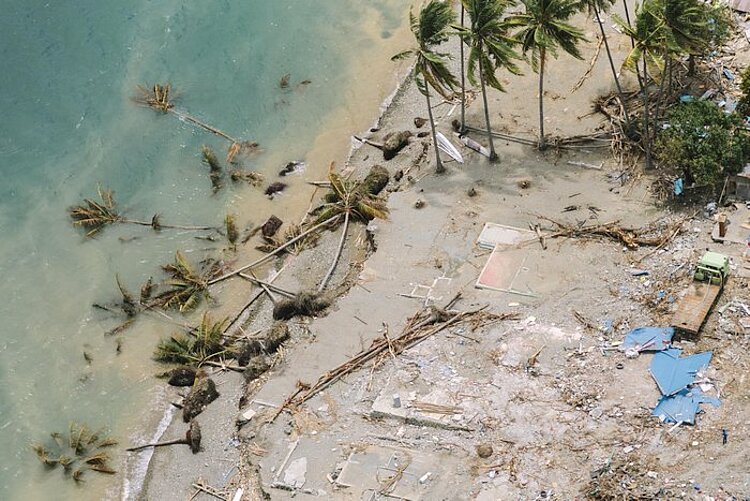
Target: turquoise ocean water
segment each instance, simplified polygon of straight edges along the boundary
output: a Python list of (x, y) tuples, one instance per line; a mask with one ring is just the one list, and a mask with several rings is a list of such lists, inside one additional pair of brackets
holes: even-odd
[[(221, 158), (227, 145), (222, 139), (132, 103), (138, 83), (170, 82), (180, 96), (177, 106), (237, 137), (259, 141), (266, 152), (247, 164), (273, 177), (283, 161), (305, 158), (332, 113), (353, 103), (351, 93), (378, 76), (357, 74), (352, 68), (381, 65), (390, 39), (403, 28), (407, 0), (298, 0), (134, 1), (92, 0), (64, 1), (4, 0), (0, 20), (0, 272), (0, 499), (72, 499), (121, 498), (121, 480), (88, 473), (86, 487), (77, 487), (59, 472), (43, 470), (28, 445), (76, 419), (109, 429), (124, 444), (148, 435), (165, 406), (150, 356), (157, 340), (172, 330), (162, 323), (142, 319), (122, 337), (122, 353), (117, 355), (115, 339), (103, 335), (122, 320), (93, 310), (91, 303), (116, 299), (115, 272), (134, 291), (149, 276), (160, 278), (158, 266), (169, 261), (178, 247), (195, 259), (206, 256), (208, 244), (187, 232), (152, 233), (148, 228), (110, 227), (94, 240), (86, 240), (70, 224), (65, 208), (95, 194), (98, 183), (114, 189), (118, 203), (132, 217), (147, 219), (158, 211), (166, 223), (217, 224), (229, 210), (242, 215), (252, 212), (257, 189), (231, 186), (214, 196), (199, 154), (202, 143), (213, 146)], [(277, 82), (289, 72), (291, 89), (281, 90)], [(114, 466), (126, 471), (118, 448)], [(372, 115), (378, 109), (362, 109)]]

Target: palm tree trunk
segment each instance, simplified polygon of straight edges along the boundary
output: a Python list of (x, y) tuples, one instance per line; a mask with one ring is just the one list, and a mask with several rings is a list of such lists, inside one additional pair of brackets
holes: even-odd
[[(465, 121), (465, 110), (466, 106), (465, 93), (465, 65), (464, 42), (464, 37), (460, 35), (460, 62), (461, 84), (461, 127), (459, 132), (462, 136), (466, 131)], [(464, 26), (465, 10), (462, 2), (461, 4), (460, 21), (462, 27)]]
[(630, 122), (629, 115), (627, 109), (618, 75), (614, 64), (609, 45), (608, 40), (598, 9), (595, 10), (596, 19), (602, 35), (610, 66), (616, 86), (619, 100), (620, 100), (623, 110), (625, 119), (625, 125), (629, 130)]
[(546, 52), (544, 48), (541, 48), (540, 53), (539, 89), (539, 141), (538, 148), (543, 151), (546, 147), (544, 133), (544, 119), (543, 98), (544, 86), (543, 88), (544, 74), (544, 67), (546, 56)]
[(660, 114), (663, 101), (665, 97), (664, 96), (665, 85), (667, 78), (667, 74), (671, 59), (665, 55), (665, 67), (662, 73), (658, 91), (654, 115), (654, 128), (658, 125), (660, 118)]
[(490, 121), (488, 108), (488, 104), (486, 92), (486, 88), (484, 76), (484, 72), (482, 59), (480, 59), (479, 64), (480, 75), (480, 79), (481, 83), (485, 117), (487, 128), (488, 137), (490, 152), (490, 161), (494, 161), (497, 160), (497, 155), (494, 148), (494, 143), (492, 134)]
[(249, 264), (243, 266), (233, 271), (227, 273), (208, 282), (209, 286), (217, 283), (237, 275), (242, 272), (264, 263), (287, 248), (305, 237), (311, 233), (318, 230), (340, 218), (341, 214), (336, 214), (330, 218), (312, 227), (269, 253)]
[(440, 158), (439, 151), (436, 134), (434, 119), (432, 111), (430, 98), (429, 85), (425, 81), (425, 87), (426, 91), (425, 95), (427, 104), (429, 123), (430, 121), (431, 132), (436, 158), (436, 173), (441, 174), (445, 172), (445, 168)]
[[(631, 22), (628, 4), (627, 5), (627, 0), (622, 0), (625, 15), (628, 26), (631, 26)], [(631, 49), (635, 47), (635, 43), (633, 38), (634, 37), (630, 36), (631, 45)]]
[(651, 140), (649, 128), (649, 103), (648, 96), (649, 92), (648, 87), (649, 79), (645, 51), (643, 53), (643, 83), (642, 87), (643, 89), (644, 111), (644, 136), (643, 136), (646, 159), (646, 169), (651, 169), (652, 165), (651, 152)]
[(334, 272), (338, 263), (344, 247), (345, 241), (347, 235), (350, 218), (350, 214), (348, 209), (345, 214), (345, 217), (343, 229), (339, 245), (331, 266), (326, 275), (322, 281), (318, 289), (318, 292), (323, 292)]

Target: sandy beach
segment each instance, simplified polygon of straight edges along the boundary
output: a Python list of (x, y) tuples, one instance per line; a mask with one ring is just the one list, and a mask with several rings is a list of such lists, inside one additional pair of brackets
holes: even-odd
[[(324, 180), (324, 165), (348, 148), (353, 133), (380, 143), (388, 132), (412, 131), (411, 143), (387, 162), (378, 148), (359, 143), (339, 169), (360, 180), (377, 164), (392, 175), (385, 193), (390, 219), (352, 225), (330, 287), (333, 304), (315, 317), (298, 316), (286, 322), (291, 338), (268, 359), (269, 369), (260, 374), (216, 368), (207, 370), (221, 395), (196, 418), (203, 430), (203, 451), (192, 455), (186, 445), (155, 450), (140, 499), (453, 499), (581, 499), (595, 478), (613, 478), (613, 489), (670, 499), (725, 499), (750, 493), (746, 464), (750, 410), (746, 399), (750, 370), (740, 347), (720, 329), (718, 318), (711, 317), (700, 339), (680, 339), (676, 344), (688, 352), (713, 351), (711, 378), (722, 390), (722, 406), (706, 408), (697, 424), (673, 430), (649, 414), (660, 394), (649, 375), (650, 355), (631, 358), (601, 348), (636, 327), (667, 323), (672, 305), (660, 300), (677, 294), (689, 280), (686, 266), (711, 245), (712, 219), (655, 204), (646, 175), (638, 179), (613, 159), (607, 145), (545, 151), (498, 139), (496, 163), (461, 145), (450, 124), (461, 116), (457, 101), (434, 103), (438, 128), (463, 154), (464, 164), (446, 160), (447, 174), (435, 176), (432, 143), (413, 119), (427, 116), (423, 97), (408, 77), (370, 130), (370, 121), (352, 123), (342, 110), (331, 119), (338, 125), (318, 139), (313, 171)], [(580, 62), (565, 55), (550, 61), (545, 95), (547, 135), (562, 137), (595, 133), (603, 128), (602, 116), (590, 113), (593, 99), (614, 90), (605, 53), (598, 53), (596, 24), (579, 15), (575, 20), (589, 39)], [(397, 354), (388, 350), (295, 406), (287, 405), (321, 378), (385, 338), (388, 343), (409, 330), (413, 318), (427, 311), (456, 315), (483, 312), (476, 322), (448, 325)], [(537, 122), (536, 75), (525, 64), (523, 77), (500, 75), (508, 93), (490, 92), (491, 121), (497, 131), (534, 140)], [(325, 274), (341, 237), (342, 228), (324, 232), (317, 245), (257, 271), (283, 290), (313, 290)], [(215, 287), (221, 314), (229, 315), (257, 295), (232, 332), (251, 337), (271, 329), (274, 303), (258, 288), (236, 279)], [(560, 237), (552, 221), (573, 225), (612, 224), (661, 232), (680, 224), (675, 237), (655, 251), (647, 247), (632, 249), (615, 240)], [(509, 292), (475, 287), (493, 251), (476, 244), (485, 223), (497, 223), (526, 236), (523, 245), (511, 245), (499, 256), (511, 278)], [(630, 43), (604, 20), (618, 68)], [(483, 128), (481, 97), (467, 107), (467, 125)], [(160, 439), (181, 438), (187, 427), (178, 412)], [(393, 93), (392, 78), (389, 85), (369, 95), (364, 105), (376, 115), (376, 102)], [(739, 278), (728, 285), (726, 300), (747, 295)], [(403, 73), (405, 66), (384, 64), (371, 71)], [(394, 53), (411, 43), (401, 32), (393, 43)], [(446, 48), (457, 57), (459, 44), (453, 39)], [(634, 268), (649, 270), (647, 279), (634, 276)], [(170, 388), (175, 403), (186, 391)], [(486, 137), (472, 132), (471, 137), (486, 145)], [(729, 429), (730, 440), (724, 445), (721, 430)]]

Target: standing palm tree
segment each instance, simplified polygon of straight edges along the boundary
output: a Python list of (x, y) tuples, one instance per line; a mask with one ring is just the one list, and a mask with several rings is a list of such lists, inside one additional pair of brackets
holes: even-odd
[(599, 27), (607, 54), (608, 59), (616, 86), (620, 102), (624, 113), (626, 128), (629, 128), (630, 121), (619, 78), (612, 56), (606, 33), (600, 16), (600, 12), (606, 12), (614, 5), (615, 0), (581, 0), (580, 9), (586, 11), (589, 16), (594, 16)]
[[(661, 12), (658, 0), (646, 0), (636, 11), (635, 23), (631, 25), (617, 16), (613, 17), (619, 26), (634, 42), (633, 47), (625, 59), (623, 66), (632, 71), (636, 72), (644, 102), (644, 115), (642, 140), (646, 158), (646, 169), (652, 168), (649, 101), (650, 71), (654, 74), (659, 74), (663, 73), (665, 55), (674, 50), (674, 42)], [(639, 62), (642, 62), (642, 75), (639, 70)]]
[[(464, 36), (460, 34), (460, 67), (461, 89), (461, 121), (459, 134), (463, 135), (466, 131), (465, 118), (466, 100), (465, 77), (465, 69)], [(460, 25), (462, 29), (465, 24), (465, 9), (463, 4), (461, 1), (460, 12)]]
[(531, 52), (531, 64), (532, 70), (539, 73), (539, 149), (545, 149), (543, 98), (544, 84), (544, 69), (548, 53), (557, 59), (557, 46), (567, 53), (578, 59), (583, 59), (576, 43), (586, 40), (582, 31), (566, 22), (578, 11), (578, 2), (574, 0), (521, 0), (526, 9), (524, 13), (512, 16), (511, 21), (514, 26), (520, 27), (519, 37), (521, 41), (523, 53)]
[(507, 0), (462, 0), (463, 7), (469, 14), (471, 21), (470, 27), (456, 27), (461, 35), (471, 47), (468, 62), (468, 77), (471, 85), (477, 85), (477, 72), (481, 86), (490, 152), (490, 160), (496, 160), (497, 156), (495, 151), (489, 116), (486, 88), (487, 84), (500, 91), (504, 92), (504, 88), (496, 76), (496, 71), (502, 67), (514, 74), (520, 74), (520, 70), (513, 61), (519, 57), (512, 47), (519, 42), (509, 34), (510, 25), (503, 17), (504, 12), (511, 3)]
[(411, 30), (418, 46), (395, 55), (390, 59), (394, 61), (412, 57), (416, 57), (415, 70), (415, 80), (420, 91), (426, 98), (428, 112), (436, 158), (436, 173), (443, 173), (445, 169), (440, 159), (433, 115), (431, 105), (429, 87), (448, 99), (451, 90), (455, 88), (458, 83), (455, 77), (450, 71), (447, 65), (448, 54), (435, 52), (434, 47), (446, 41), (449, 36), (449, 28), (457, 17), (449, 5), (438, 0), (431, 0), (419, 13), (419, 17), (415, 16), (411, 8), (409, 13)]

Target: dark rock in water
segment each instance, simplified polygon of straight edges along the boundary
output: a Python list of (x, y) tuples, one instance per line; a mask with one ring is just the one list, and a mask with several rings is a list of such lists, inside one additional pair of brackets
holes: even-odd
[(299, 161), (293, 161), (286, 164), (282, 170), (278, 174), (279, 176), (284, 177), (297, 171), (300, 166), (304, 165), (304, 163)]
[(385, 136), (382, 150), (384, 159), (389, 160), (395, 157), (401, 149), (402, 149), (407, 145), (412, 134), (410, 131), (402, 131), (400, 132), (390, 133)]
[(196, 380), (190, 392), (183, 402), (183, 418), (184, 422), (189, 422), (198, 415), (212, 402), (219, 397), (219, 393), (217, 392), (215, 383), (208, 377), (203, 377)]
[(363, 181), (361, 186), (365, 191), (371, 195), (378, 195), (387, 185), (390, 179), (389, 171), (381, 165), (374, 165), (370, 170), (368, 174)]
[(283, 221), (274, 215), (273, 215), (262, 225), (261, 230), (263, 236), (269, 238), (273, 236), (283, 224)]
[(238, 350), (236, 358), (240, 366), (247, 366), (252, 362), (252, 358), (262, 354), (271, 354), (277, 351), (280, 346), (290, 338), (288, 327), (285, 322), (278, 321), (273, 323), (271, 327), (265, 336), (245, 342)]
[(300, 81), (299, 85), (308, 85), (312, 83), (312, 81), (308, 79), (307, 79)]
[(316, 293), (301, 292), (291, 299), (286, 299), (278, 301), (274, 307), (273, 316), (274, 320), (288, 320), (298, 315), (308, 316), (312, 316), (325, 309), (330, 305), (330, 300)]
[(426, 131), (422, 131), (424, 132), (419, 132), (417, 135), (418, 138), (424, 138), (429, 136), (430, 134), (430, 132)]
[(288, 73), (282, 76), (279, 81), (279, 87), (282, 89), (288, 88), (289, 86), (290, 79), (291, 75)]
[(184, 387), (193, 386), (196, 378), (196, 369), (189, 367), (179, 367), (168, 372), (168, 384), (172, 386)]
[(414, 124), (416, 128), (420, 128), (424, 126), (427, 122), (427, 119), (420, 117), (415, 117), (414, 120)]
[(279, 182), (275, 182), (273, 183), (267, 187), (264, 193), (269, 196), (272, 197), (277, 193), (282, 191), (288, 186), (284, 183)]
[(250, 382), (258, 378), (270, 368), (270, 364), (266, 356), (262, 355), (258, 355), (250, 359), (243, 374), (246, 382)]
[(193, 454), (200, 452), (201, 448), (201, 442), (202, 436), (201, 429), (197, 421), (191, 419), (189, 428), (186, 434), (186, 442), (190, 447)]

